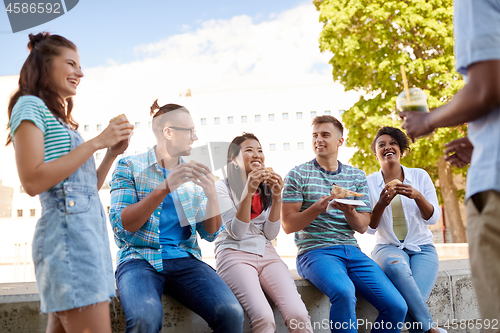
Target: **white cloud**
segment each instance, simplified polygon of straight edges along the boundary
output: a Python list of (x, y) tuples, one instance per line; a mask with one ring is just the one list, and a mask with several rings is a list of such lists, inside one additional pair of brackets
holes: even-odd
[(188, 88), (195, 94), (200, 92), (316, 84), (328, 84), (332, 82), (328, 61), (331, 55), (319, 53), (318, 41), (321, 25), (318, 21), (318, 14), (313, 5), (305, 4), (278, 15), (273, 19), (255, 25), (249, 16), (237, 16), (227, 20), (211, 20), (204, 22), (198, 30), (175, 35), (156, 43), (137, 46), (135, 51), (143, 60), (121, 65), (108, 61), (106, 66), (87, 69), (76, 99), (79, 107), (102, 107), (104, 112), (118, 108), (136, 108), (144, 110), (144, 105), (149, 105), (155, 97), (159, 97), (165, 101), (174, 97)]

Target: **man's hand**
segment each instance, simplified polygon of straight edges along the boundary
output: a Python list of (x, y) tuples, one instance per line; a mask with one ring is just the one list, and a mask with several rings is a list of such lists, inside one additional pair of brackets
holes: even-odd
[(324, 195), (326, 196), (323, 196), (313, 204), (310, 208), (313, 208), (321, 212), (318, 215), (325, 212), (327, 209), (329, 205), (329, 200), (330, 202), (333, 198), (334, 200), (334, 196), (330, 196)]
[(448, 148), (444, 151), (445, 155), (445, 160), (449, 162), (452, 165), (461, 168), (469, 164), (471, 160), (471, 156), (473, 151), (473, 146), (467, 137), (462, 137), (464, 138), (457, 139), (443, 145)]
[(344, 215), (348, 214), (347, 215), (351, 214), (355, 212), (355, 206), (353, 205), (344, 204), (339, 202), (332, 202), (329, 206), (335, 209), (341, 210), (344, 214)]
[(188, 164), (186, 163), (182, 163), (173, 168), (168, 175), (164, 182), (169, 190), (169, 192), (173, 192), (182, 184), (191, 181), (195, 181), (195, 176), (193, 173), (193, 165)]
[(434, 129), (430, 123), (430, 113), (423, 112), (409, 111), (399, 112), (399, 116), (403, 119), (402, 128), (405, 129), (408, 136), (414, 143), (417, 138), (431, 134)]

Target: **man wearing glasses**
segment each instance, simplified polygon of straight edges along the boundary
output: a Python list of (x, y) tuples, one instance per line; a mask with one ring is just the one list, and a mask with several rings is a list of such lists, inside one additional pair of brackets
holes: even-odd
[(201, 261), (201, 252), (196, 239), (196, 232), (207, 241), (213, 241), (221, 229), (221, 220), (213, 175), (207, 167), (201, 164), (196, 165), (184, 163), (181, 157), (190, 155), (192, 144), (198, 139), (194, 127), (193, 121), (188, 110), (180, 105), (170, 104), (159, 107), (156, 100), (151, 108), (153, 130), (158, 144), (146, 153), (122, 158), (118, 163), (111, 182), (111, 200), (110, 219), (113, 226), (116, 244), (119, 248), (117, 259), (116, 281), (121, 301), (127, 320), (126, 332), (159, 332), (162, 327), (163, 310), (161, 300), (162, 295), (167, 294), (202, 317), (215, 332), (243, 332), (243, 310), (232, 292), (211, 267)]

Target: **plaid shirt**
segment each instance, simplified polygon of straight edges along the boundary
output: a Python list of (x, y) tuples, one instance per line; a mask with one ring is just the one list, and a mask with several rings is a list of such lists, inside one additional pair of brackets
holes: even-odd
[[(146, 259), (158, 272), (163, 270), (161, 247), (159, 240), (160, 231), (159, 226), (163, 201), (157, 208), (140, 230), (133, 233), (124, 229), (121, 218), (121, 211), (126, 207), (136, 203), (144, 198), (166, 179), (162, 168), (158, 165), (155, 153), (155, 146), (146, 153), (134, 156), (130, 156), (120, 159), (113, 174), (111, 184), (111, 198), (110, 219), (114, 232), (115, 241), (119, 248), (117, 259), (118, 264), (129, 259)], [(191, 225), (191, 234), (190, 238), (180, 243), (180, 247), (201, 260), (201, 251), (197, 242), (196, 230), (207, 241), (213, 241), (221, 230), (223, 226), (214, 234), (210, 234), (205, 231), (202, 223), (206, 207), (207, 199), (202, 188), (192, 182), (181, 184), (176, 191), (181, 205), (175, 204), (180, 223)]]

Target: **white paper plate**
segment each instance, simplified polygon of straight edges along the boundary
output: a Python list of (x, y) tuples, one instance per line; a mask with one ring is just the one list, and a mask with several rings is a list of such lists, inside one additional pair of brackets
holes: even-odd
[(363, 201), (359, 200), (345, 199), (334, 199), (329, 202), (329, 205), (334, 202), (336, 201), (337, 202), (344, 204), (356, 206), (366, 206), (366, 205)]

